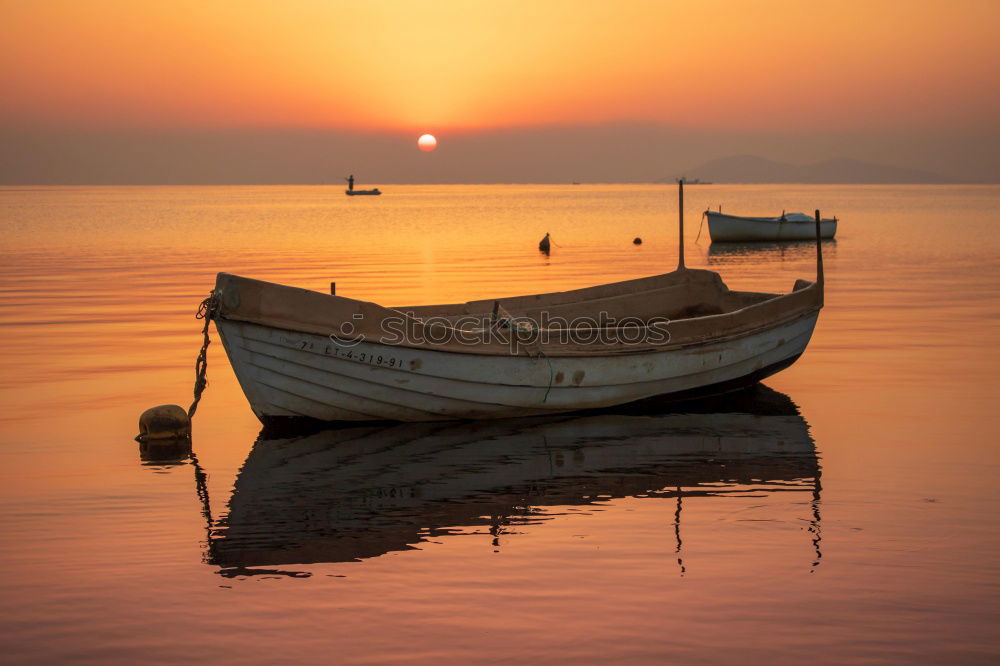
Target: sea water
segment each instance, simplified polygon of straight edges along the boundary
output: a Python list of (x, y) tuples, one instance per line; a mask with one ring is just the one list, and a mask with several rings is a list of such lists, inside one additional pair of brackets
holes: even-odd
[[(1000, 369), (1000, 188), (993, 186), (690, 186), (686, 193), (686, 264), (718, 271), (731, 288), (782, 292), (815, 275), (815, 243), (713, 246), (699, 214), (707, 208), (752, 216), (816, 210), (841, 219), (836, 241), (823, 243), (827, 303), (806, 354), (757, 391), (671, 411), (490, 423), (350, 428), (279, 440), (259, 439), (260, 425), (250, 411), (213, 331), (207, 389), (194, 422), (193, 458), (143, 459), (134, 440), (139, 412), (155, 404), (189, 404), (202, 330), (193, 315), (220, 270), (307, 288), (390, 305), (444, 303), (574, 288), (670, 271), (677, 264), (677, 201), (674, 187), (649, 185), (385, 186), (381, 197), (345, 197), (337, 187), (188, 187), (0, 188), (0, 652), (5, 662), (173, 663), (192, 659), (245, 663), (310, 662), (845, 663), (995, 663), (1000, 595), (997, 374)], [(547, 231), (554, 242), (548, 257), (536, 249)]]

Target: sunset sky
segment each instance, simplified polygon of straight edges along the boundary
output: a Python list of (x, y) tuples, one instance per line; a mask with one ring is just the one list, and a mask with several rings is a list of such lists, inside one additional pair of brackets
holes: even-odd
[[(159, 157), (170, 134), (194, 150), (209, 136), (217, 157), (226, 136), (269, 145), (295, 135), (287, 150), (302, 153), (303, 135), (324, 137), (347, 165), (390, 154), (396, 139), (417, 160), (416, 137), (430, 131), (442, 141), (434, 170), (413, 174), (414, 182), (459, 173), (503, 178), (472, 156), (469, 140), (485, 149), (503, 142), (543, 158), (577, 143), (611, 147), (606, 163), (629, 162), (627, 147), (615, 141), (610, 128), (623, 127), (625, 141), (644, 144), (642, 127), (672, 159), (640, 165), (652, 180), (665, 170), (741, 152), (802, 162), (842, 156), (939, 171), (953, 177), (997, 179), (1000, 127), (1000, 3), (992, 0), (923, 1), (845, 0), (831, 4), (790, 1), (461, 2), (309, 1), (272, 2), (0, 0), (0, 148), (0, 182), (79, 179), (90, 164), (97, 182), (108, 175), (108, 158), (88, 157), (88, 147), (103, 142), (116, 165), (129, 161), (126, 145), (142, 144)], [(446, 165), (449, 140), (457, 147), (465, 140), (469, 163)], [(76, 173), (51, 164), (75, 155)], [(166, 155), (167, 168), (183, 170), (183, 162)], [(406, 171), (388, 172), (386, 179), (407, 180)]]

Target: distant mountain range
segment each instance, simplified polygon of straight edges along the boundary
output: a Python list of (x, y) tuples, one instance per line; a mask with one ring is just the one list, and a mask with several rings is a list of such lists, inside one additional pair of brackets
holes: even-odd
[(910, 183), (919, 184), (956, 182), (940, 174), (908, 168), (870, 163), (846, 158), (834, 159), (803, 165), (798, 165), (776, 161), (752, 155), (740, 155), (713, 160), (687, 172), (684, 176), (690, 180), (698, 179), (704, 182), (737, 183), (868, 184), (897, 184)]

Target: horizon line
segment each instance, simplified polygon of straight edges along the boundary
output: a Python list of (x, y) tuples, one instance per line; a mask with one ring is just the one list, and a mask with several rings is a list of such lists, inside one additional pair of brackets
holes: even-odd
[[(16, 182), (0, 183), (0, 188), (20, 188), (24, 187), (39, 188), (66, 187), (286, 187), (291, 186), (334, 187), (339, 188), (344, 186), (331, 182), (161, 182), (131, 183), (125, 182), (63, 183), (20, 183)], [(437, 185), (506, 185), (510, 186), (531, 185), (555, 185), (576, 186), (599, 185), (646, 185), (669, 186), (676, 185), (677, 181), (651, 180), (604, 181), (565, 181), (561, 180), (517, 181), (411, 182), (384, 180), (386, 181), (365, 181), (365, 185), (379, 186), (386, 185), (418, 186)], [(697, 183), (685, 181), (685, 185), (695, 187), (745, 185), (762, 186), (785, 185), (836, 186), (852, 185), (857, 186), (897, 186), (901, 185), (936, 186), (940, 185), (957, 186), (979, 186), (1000, 185), (1000, 181), (960, 181), (945, 180), (932, 182), (804, 182), (800, 181), (750, 182), (734, 181), (730, 182), (714, 181)]]

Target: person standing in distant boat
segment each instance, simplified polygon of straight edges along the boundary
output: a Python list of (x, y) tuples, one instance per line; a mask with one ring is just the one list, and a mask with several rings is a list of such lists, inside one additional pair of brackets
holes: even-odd
[(353, 191), (354, 181), (354, 177), (352, 173), (346, 180), (347, 180), (348, 184), (348, 189), (349, 191)]

